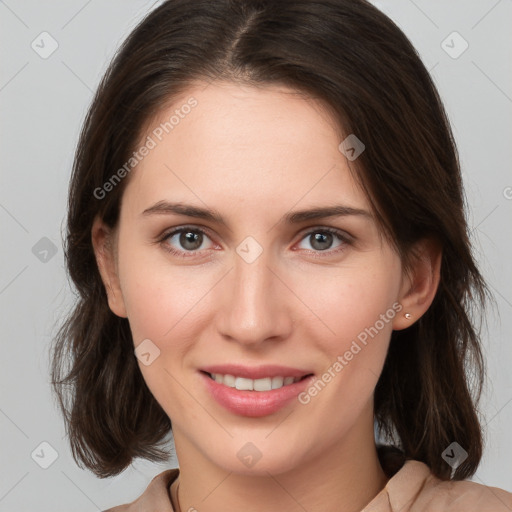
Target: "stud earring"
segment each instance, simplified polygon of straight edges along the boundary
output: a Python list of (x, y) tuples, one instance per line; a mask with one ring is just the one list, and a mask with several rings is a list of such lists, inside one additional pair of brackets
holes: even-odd
[(410, 320), (412, 317), (413, 316), (409, 313), (405, 313), (404, 316), (407, 320)]

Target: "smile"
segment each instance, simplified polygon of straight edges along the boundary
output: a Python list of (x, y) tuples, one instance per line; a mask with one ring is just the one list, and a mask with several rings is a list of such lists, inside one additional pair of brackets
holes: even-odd
[(262, 417), (276, 413), (288, 405), (297, 404), (296, 398), (314, 380), (314, 374), (303, 369), (272, 365), (253, 367), (231, 364), (224, 364), (204, 368), (198, 372), (209, 396), (226, 410), (236, 415), (250, 417)]

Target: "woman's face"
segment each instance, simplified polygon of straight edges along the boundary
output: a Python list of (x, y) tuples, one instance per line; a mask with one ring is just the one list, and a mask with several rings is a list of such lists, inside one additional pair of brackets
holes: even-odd
[[(382, 369), (392, 329), (402, 321), (401, 300), (405, 287), (400, 259), (381, 234), (366, 198), (351, 176), (346, 156), (338, 149), (342, 139), (321, 104), (277, 87), (254, 88), (217, 82), (195, 86), (161, 113), (141, 142), (150, 149), (131, 173), (123, 196), (117, 236), (117, 274), (110, 277), (110, 305), (116, 314), (128, 317), (141, 372), (155, 398), (171, 419), (178, 453), (184, 449), (231, 472), (280, 473), (326, 453), (346, 452), (373, 441), (373, 392)], [(205, 372), (233, 375), (214, 382)], [(279, 377), (308, 377), (291, 385)], [(309, 213), (324, 209), (338, 209), (337, 215)], [(265, 391), (238, 390), (252, 385)]]

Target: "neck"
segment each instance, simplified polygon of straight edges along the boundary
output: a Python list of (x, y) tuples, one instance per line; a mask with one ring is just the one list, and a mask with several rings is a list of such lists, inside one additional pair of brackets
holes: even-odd
[(340, 512), (359, 512), (382, 490), (388, 480), (380, 464), (375, 446), (372, 421), (364, 433), (358, 428), (348, 433), (342, 441), (318, 454), (299, 463), (291, 470), (280, 473), (253, 476), (229, 471), (214, 465), (209, 459), (198, 453), (179, 431), (173, 434), (180, 467), (180, 475), (171, 488), (173, 499), (176, 504), (176, 488), (179, 483), (179, 503), (182, 512), (197, 510), (203, 512), (234, 512), (242, 509), (246, 512), (258, 512), (262, 510), (289, 512)]

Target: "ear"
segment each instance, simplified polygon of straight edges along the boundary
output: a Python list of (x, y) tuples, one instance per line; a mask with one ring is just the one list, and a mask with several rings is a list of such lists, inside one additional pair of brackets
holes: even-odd
[(441, 244), (436, 240), (432, 238), (426, 238), (419, 241), (413, 249), (411, 266), (404, 274), (400, 291), (399, 301), (403, 308), (399, 315), (395, 316), (393, 323), (393, 330), (399, 330), (404, 329), (410, 326), (424, 314), (428, 309), (433, 301), (439, 285), (442, 254)]
[(97, 216), (94, 220), (91, 232), (92, 242), (97, 263), (100, 274), (107, 293), (109, 307), (113, 313), (120, 317), (127, 318), (126, 310), (119, 279), (117, 265), (117, 253), (115, 235), (113, 231)]

